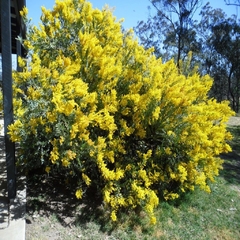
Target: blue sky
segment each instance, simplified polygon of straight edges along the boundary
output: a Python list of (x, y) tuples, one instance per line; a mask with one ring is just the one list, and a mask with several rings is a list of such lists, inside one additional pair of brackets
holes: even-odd
[[(106, 3), (111, 7), (115, 7), (114, 15), (118, 18), (116, 19), (124, 18), (125, 20), (123, 24), (124, 28), (128, 29), (136, 26), (138, 21), (145, 20), (147, 19), (149, 14), (148, 7), (150, 5), (149, 0), (91, 0), (93, 7), (101, 9)], [(56, 0), (26, 0), (26, 4), (29, 11), (29, 17), (32, 18), (32, 23), (37, 26), (40, 21), (41, 10), (41, 6), (45, 6), (48, 9), (52, 9), (52, 8)], [(215, 8), (222, 8), (228, 15), (237, 14), (240, 16), (240, 10), (233, 6), (226, 6), (223, 0), (210, 0), (210, 5)], [(208, 0), (203, 0), (204, 4)]]
[[(123, 24), (124, 28), (130, 28), (136, 26), (138, 21), (143, 19), (147, 19), (148, 15), (148, 9), (149, 1), (147, 0), (90, 0), (91, 4), (95, 8), (103, 9), (101, 8), (106, 4), (110, 6), (110, 7), (114, 7), (114, 14), (117, 18), (118, 19), (124, 18), (125, 20)], [(40, 20), (39, 20), (41, 13), (41, 6), (45, 6), (48, 9), (52, 9), (52, 8), (54, 4), (55, 0), (41, 0), (37, 1), (31, 0), (26, 0), (26, 4), (29, 11), (29, 17), (32, 18), (34, 25), (38, 24)]]

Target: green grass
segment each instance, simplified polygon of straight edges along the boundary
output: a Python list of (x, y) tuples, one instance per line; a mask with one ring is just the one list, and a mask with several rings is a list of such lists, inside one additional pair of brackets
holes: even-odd
[(159, 221), (157, 229), (161, 229), (163, 234), (160, 239), (240, 239), (240, 213), (239, 215), (240, 207), (240, 192), (233, 190), (223, 178), (218, 178), (216, 183), (212, 187), (212, 192), (210, 195), (197, 189), (194, 193), (186, 195), (184, 200), (177, 204), (163, 203), (158, 211)]
[[(224, 168), (221, 172), (215, 183), (211, 185), (212, 192), (209, 194), (198, 189), (191, 193), (187, 193), (184, 197), (173, 202), (162, 202), (156, 211), (157, 221), (156, 225), (149, 225), (144, 213), (122, 213), (118, 225), (107, 221), (106, 213), (101, 206), (93, 204), (89, 204), (83, 203), (80, 207), (75, 199), (70, 197), (70, 192), (67, 198), (63, 198), (63, 194), (58, 187), (57, 182), (51, 181), (49, 196), (42, 184), (38, 186), (34, 183), (28, 199), (28, 215), (30, 216), (37, 212), (41, 214), (41, 218), (44, 217), (53, 223), (62, 239), (70, 240), (71, 239), (99, 240), (104, 239), (113, 240), (117, 239), (122, 240), (129, 240), (133, 239), (148, 240), (163, 239), (203, 240), (222, 239), (229, 240), (240, 239), (240, 140), (240, 127), (232, 127), (231, 130), (235, 137), (231, 143), (233, 149), (233, 153), (222, 155), (225, 161)], [(65, 224), (64, 219), (70, 216), (72, 220), (71, 226)], [(49, 229), (43, 223), (41, 235)], [(40, 235), (40, 239), (48, 239)], [(59, 191), (54, 193), (54, 189)], [(33, 238), (25, 238), (28, 240)]]
[(183, 199), (170, 203), (162, 202), (156, 212), (158, 221), (155, 226), (151, 226), (144, 220), (143, 216), (137, 217), (135, 223), (132, 215), (125, 217), (124, 221), (111, 233), (112, 239), (146, 239), (150, 240), (159, 239), (221, 239), (240, 239), (240, 187), (239, 192), (223, 178), (219, 177), (214, 185), (212, 185), (212, 193), (209, 194), (198, 189), (192, 193), (187, 194)]

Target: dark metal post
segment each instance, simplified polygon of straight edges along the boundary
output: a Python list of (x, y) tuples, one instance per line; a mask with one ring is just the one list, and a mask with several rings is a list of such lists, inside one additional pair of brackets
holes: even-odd
[(12, 48), (11, 43), (12, 45), (11, 38), (11, 0), (1, 0), (1, 31), (2, 53), (2, 73), (3, 95), (4, 124), (5, 146), (6, 155), (7, 173), (8, 200), (12, 199), (16, 197), (16, 186), (15, 163), (15, 145), (10, 139), (9, 135), (7, 134), (8, 130), (8, 126), (13, 122), (13, 105), (12, 82)]

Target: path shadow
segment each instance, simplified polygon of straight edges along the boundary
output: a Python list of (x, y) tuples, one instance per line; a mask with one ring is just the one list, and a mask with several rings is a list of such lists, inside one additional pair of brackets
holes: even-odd
[(233, 126), (228, 129), (232, 134), (233, 135), (233, 139), (230, 143), (230, 144), (232, 148), (232, 152), (225, 154), (221, 154), (220, 158), (221, 157), (224, 160), (223, 169), (220, 173), (220, 175), (224, 177), (225, 180), (231, 184), (240, 184), (240, 126)]
[(240, 184), (240, 156), (236, 151), (232, 151), (231, 153), (221, 155), (221, 158), (224, 159), (223, 169), (220, 174), (222, 176), (231, 184)]

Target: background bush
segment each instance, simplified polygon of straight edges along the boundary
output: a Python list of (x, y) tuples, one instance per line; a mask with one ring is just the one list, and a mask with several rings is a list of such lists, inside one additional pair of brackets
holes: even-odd
[[(210, 192), (208, 182), (213, 181), (222, 165), (222, 161), (217, 157), (220, 153), (231, 151), (226, 141), (232, 137), (226, 130), (226, 122), (232, 114), (227, 102), (218, 103), (213, 99), (208, 99), (207, 94), (213, 82), (208, 75), (200, 77), (196, 72), (186, 76), (180, 73), (173, 61), (164, 63), (153, 55), (153, 49), (146, 50), (138, 44), (132, 31), (121, 31), (121, 22), (117, 22), (108, 8), (102, 10), (92, 9), (91, 4), (83, 0), (57, 0), (52, 11), (42, 8), (41, 27), (29, 26), (27, 38), (22, 42), (28, 50), (28, 59), (19, 59), (19, 63), (23, 68), (23, 72), (14, 72), (14, 84), (15, 97), (14, 101), (16, 121), (8, 129), (13, 141), (20, 142), (18, 164), (27, 172), (37, 168), (45, 169), (46, 173), (57, 171), (64, 174), (66, 180), (71, 182), (76, 189), (76, 198), (82, 198), (88, 189), (92, 189), (110, 211), (112, 221), (117, 220), (117, 213), (122, 209), (133, 209), (140, 207), (147, 212), (151, 222), (155, 224), (154, 209), (159, 203), (159, 199), (173, 199), (196, 186)], [(27, 22), (27, 10), (23, 9), (21, 13)]]

